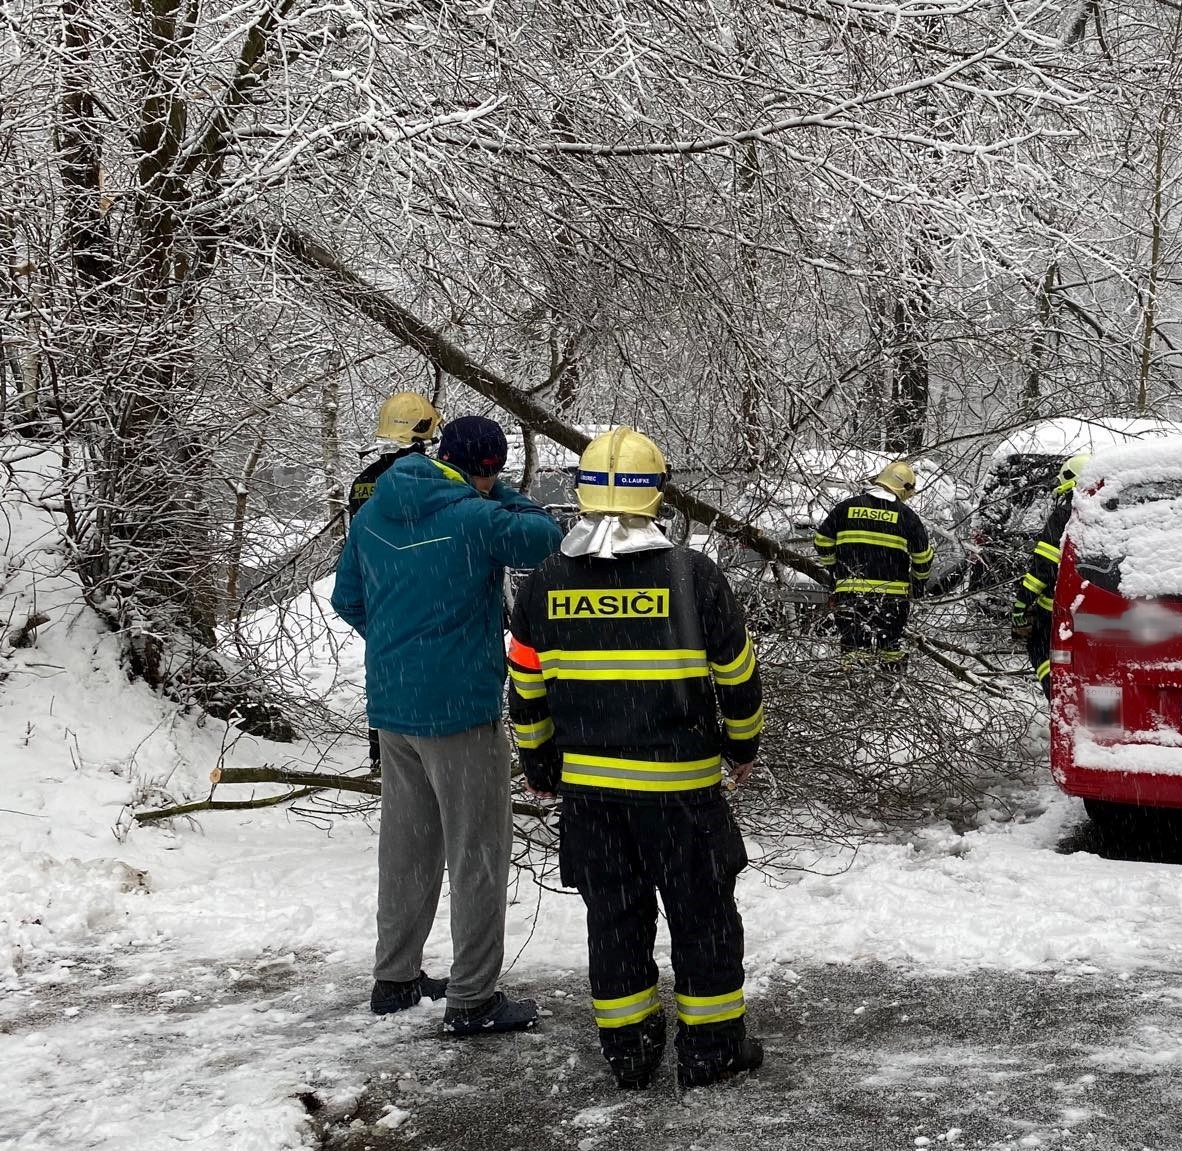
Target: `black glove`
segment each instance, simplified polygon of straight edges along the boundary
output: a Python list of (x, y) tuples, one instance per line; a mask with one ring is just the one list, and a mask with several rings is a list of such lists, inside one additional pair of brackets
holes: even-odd
[(536, 791), (556, 795), (561, 776), (561, 757), (556, 748), (548, 747), (540, 749), (519, 749), (521, 764), (529, 786)]

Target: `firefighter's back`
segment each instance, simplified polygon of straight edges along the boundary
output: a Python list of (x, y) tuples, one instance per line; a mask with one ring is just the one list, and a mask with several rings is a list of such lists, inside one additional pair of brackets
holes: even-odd
[(605, 559), (551, 555), (522, 589), (523, 609), (532, 621), (530, 637), (545, 684), (557, 742), (563, 753), (563, 784), (581, 785), (652, 796), (665, 792), (687, 792), (719, 783), (721, 738), (710, 675), (704, 609), (722, 576), (710, 560), (685, 548), (677, 547)]

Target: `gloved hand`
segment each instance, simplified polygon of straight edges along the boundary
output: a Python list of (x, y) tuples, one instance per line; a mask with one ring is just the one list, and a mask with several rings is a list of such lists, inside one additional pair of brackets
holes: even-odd
[(1032, 625), (1025, 614), (1020, 615), (1016, 613), (1012, 616), (1011, 638), (1016, 641), (1024, 641), (1028, 639), (1032, 632)]

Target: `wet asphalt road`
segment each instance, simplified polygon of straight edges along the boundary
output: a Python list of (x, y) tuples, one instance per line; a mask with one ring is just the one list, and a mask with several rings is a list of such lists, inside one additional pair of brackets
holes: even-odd
[[(598, 1053), (581, 986), (512, 989), (539, 995), (552, 1014), (535, 1034), (462, 1040), (403, 1034), (389, 1055), (387, 1078), (372, 1080), (361, 1100), (342, 1115), (308, 1099), (323, 1146), (338, 1151), (386, 1151), (393, 1148), (470, 1148), (482, 1151), (692, 1150), (697, 1151), (900, 1151), (905, 1148), (1076, 1148), (1088, 1151), (1178, 1151), (1182, 1144), (1182, 973), (1141, 974), (1125, 979), (1096, 974), (1018, 976), (992, 973), (944, 978), (905, 974), (874, 964), (813, 967), (751, 1002), (751, 1031), (765, 1038), (768, 1061), (759, 1073), (725, 1086), (683, 1093), (675, 1085), (670, 1049), (659, 1078), (646, 1093), (619, 1093)], [(393, 1129), (374, 1124), (392, 1106), (409, 1114)]]

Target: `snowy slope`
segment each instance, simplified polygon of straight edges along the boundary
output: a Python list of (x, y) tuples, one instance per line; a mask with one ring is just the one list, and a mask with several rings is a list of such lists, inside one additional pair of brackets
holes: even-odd
[[(30, 647), (5, 652), (0, 722), (0, 1149), (150, 1151), (177, 1145), (220, 1151), (256, 1151), (313, 1145), (298, 1093), (311, 1088), (347, 1100), (371, 1077), (396, 1068), (406, 1038), (434, 1027), (443, 1005), (425, 1005), (395, 1020), (376, 1020), (367, 1013), (375, 874), (375, 828), (359, 817), (320, 827), (279, 810), (216, 813), (166, 826), (132, 826), (125, 806), (205, 794), (214, 764), (298, 763), (355, 767), (366, 754), (361, 740), (279, 746), (228, 731), (225, 724), (188, 717), (122, 673), (114, 639), (79, 602), (76, 584), (62, 566), (50, 517), (9, 489), (4, 498), (11, 539), (3, 615), (19, 621), (33, 603), (49, 618)], [(747, 929), (749, 994), (757, 1014), (760, 996), (807, 963), (877, 961), (929, 971), (1175, 968), (1182, 959), (1182, 891), (1174, 868), (1054, 853), (1054, 845), (1082, 813), (1049, 787), (1025, 799), (1017, 818), (990, 820), (964, 836), (941, 824), (916, 835), (885, 837), (855, 853), (815, 844), (800, 860), (813, 868), (786, 878), (746, 872), (738, 891)], [(579, 900), (537, 887), (525, 873), (511, 892), (506, 986), (539, 995), (547, 1011), (586, 1013), (586, 1005), (551, 992), (556, 982), (581, 979), (586, 957)], [(345, 705), (356, 706), (356, 646), (340, 635), (298, 653), (312, 682)], [(428, 946), (427, 966), (441, 972), (449, 961), (446, 898)]]

